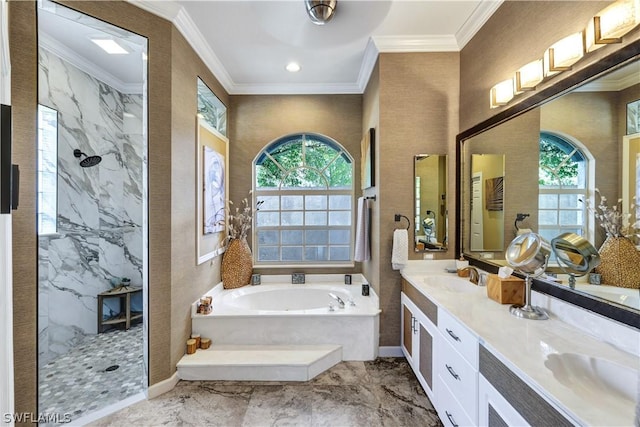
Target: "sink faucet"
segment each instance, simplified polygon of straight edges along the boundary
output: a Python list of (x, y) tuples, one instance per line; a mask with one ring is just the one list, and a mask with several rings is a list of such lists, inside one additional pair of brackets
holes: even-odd
[(469, 273), (469, 281), (473, 283), (474, 284), (478, 285), (479, 280), (480, 278), (480, 274), (477, 268), (472, 266), (469, 266), (458, 270), (462, 272), (468, 271)]
[(339, 297), (333, 293), (329, 293), (329, 296), (337, 301), (339, 305), (339, 308), (343, 309), (345, 308), (345, 304), (343, 300)]

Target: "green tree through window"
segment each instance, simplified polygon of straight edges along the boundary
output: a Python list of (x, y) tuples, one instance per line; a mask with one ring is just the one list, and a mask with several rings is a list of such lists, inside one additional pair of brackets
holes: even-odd
[(254, 247), (257, 263), (337, 264), (350, 262), (352, 254), (353, 163), (349, 154), (335, 141), (319, 134), (296, 134), (283, 137), (269, 144), (257, 157), (254, 165), (255, 169), (254, 196), (255, 202), (262, 201), (261, 209), (256, 216)]

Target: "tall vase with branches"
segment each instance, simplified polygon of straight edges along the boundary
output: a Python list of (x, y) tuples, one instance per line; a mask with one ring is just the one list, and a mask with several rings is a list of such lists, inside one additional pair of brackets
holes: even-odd
[[(595, 218), (606, 233), (606, 238), (599, 250), (601, 261), (600, 265), (596, 268), (596, 272), (602, 274), (602, 284), (630, 288), (640, 289), (640, 253), (630, 238), (638, 237), (640, 221), (631, 222), (632, 214), (623, 212), (621, 199), (610, 207), (607, 202), (607, 198), (601, 194), (599, 190), (595, 189), (596, 194), (600, 200), (596, 207), (591, 206), (586, 200), (585, 203), (588, 210), (593, 213)], [(630, 213), (635, 211), (635, 202), (630, 207)]]
[[(253, 260), (251, 250), (247, 241), (247, 237), (251, 227), (254, 215), (259, 209), (262, 202), (258, 202), (255, 208), (250, 207), (249, 198), (244, 198), (241, 207), (236, 207), (235, 212), (228, 215), (226, 248), (222, 262), (222, 282), (225, 289), (237, 288), (249, 284), (253, 269)], [(233, 205), (232, 200), (228, 204)]]

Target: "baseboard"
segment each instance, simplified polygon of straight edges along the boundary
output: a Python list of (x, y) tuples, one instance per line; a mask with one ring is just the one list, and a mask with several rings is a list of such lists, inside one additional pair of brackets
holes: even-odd
[(401, 346), (380, 346), (379, 349), (379, 357), (404, 357)]
[(69, 425), (72, 426), (85, 426), (93, 423), (100, 419), (110, 415), (128, 407), (136, 403), (146, 400), (145, 392), (141, 392), (115, 403), (71, 421)]
[(148, 399), (152, 399), (172, 390), (177, 384), (179, 380), (178, 374), (176, 370), (172, 376), (158, 383), (149, 386), (147, 393)]

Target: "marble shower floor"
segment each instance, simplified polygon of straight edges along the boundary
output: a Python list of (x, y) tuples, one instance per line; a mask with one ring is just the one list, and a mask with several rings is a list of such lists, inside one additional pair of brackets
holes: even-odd
[(310, 381), (301, 383), (293, 382), (180, 381), (173, 390), (154, 399), (140, 402), (91, 424), (95, 426), (157, 426), (162, 425), (244, 427), (273, 426), (329, 426), (333, 427), (414, 426), (436, 427), (443, 426), (431, 404), (404, 358), (380, 358), (371, 362), (342, 362)]
[[(99, 334), (85, 337), (83, 341), (68, 353), (50, 362), (39, 370), (39, 412), (46, 414), (69, 414), (72, 420), (76, 419), (145, 390), (143, 364), (143, 343), (142, 326), (139, 322), (128, 330), (112, 330)], [(106, 369), (118, 364), (118, 369), (107, 371)]]

